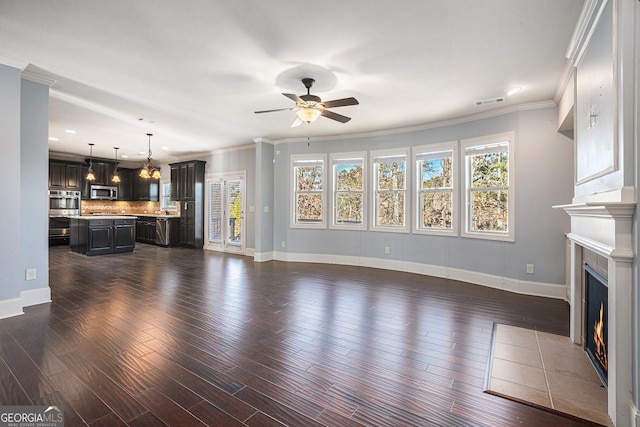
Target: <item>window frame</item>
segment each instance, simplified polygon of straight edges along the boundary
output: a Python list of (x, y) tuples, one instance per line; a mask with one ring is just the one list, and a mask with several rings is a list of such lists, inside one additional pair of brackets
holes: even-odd
[[(329, 229), (350, 230), (367, 230), (368, 222), (368, 197), (367, 186), (368, 174), (367, 155), (366, 151), (358, 152), (336, 153), (330, 154), (329, 164), (331, 168), (331, 196), (329, 202), (329, 207), (331, 214)], [(337, 223), (337, 198), (339, 193), (344, 193), (337, 190), (337, 184), (336, 165), (345, 163), (350, 160), (357, 160), (362, 162), (362, 190), (357, 192), (362, 194), (362, 224), (341, 224)]]
[[(460, 215), (459, 204), (460, 183), (459, 180), (459, 153), (457, 141), (448, 141), (450, 142), (437, 143), (418, 146), (412, 148), (412, 162), (414, 166), (414, 183), (415, 187), (413, 201), (415, 206), (414, 211), (415, 218), (413, 222), (413, 233), (417, 234), (457, 236), (459, 232)], [(451, 189), (437, 188), (439, 189), (425, 190), (422, 189), (421, 165), (422, 159), (418, 158), (425, 155), (444, 153), (443, 152), (451, 151), (452, 163), (452, 185)], [(422, 210), (422, 193), (435, 193), (437, 192), (451, 192), (452, 204), (451, 210), (452, 214), (452, 229), (429, 228), (421, 226)]]
[[(502, 133), (461, 140), (460, 154), (461, 162), (464, 165), (462, 173), (462, 182), (464, 186), (464, 225), (461, 229), (461, 237), (511, 242), (515, 242), (515, 193), (516, 195), (515, 186), (515, 137), (514, 132), (506, 132)], [(471, 199), (472, 189), (470, 183), (472, 174), (470, 160), (470, 155), (467, 155), (467, 150), (473, 148), (488, 147), (503, 143), (507, 143), (508, 155), (508, 184), (506, 188), (508, 200), (507, 203), (507, 232), (495, 231), (475, 231), (471, 229), (472, 217), (472, 212)]]
[[(177, 201), (171, 198), (171, 182), (167, 182), (160, 185), (161, 189), (160, 204), (160, 209), (166, 211), (177, 211)], [(168, 196), (167, 193), (167, 188), (168, 190)]]
[[(317, 229), (325, 229), (327, 225), (327, 158), (326, 154), (299, 154), (290, 156), (290, 181), (291, 185), (290, 202), (290, 228)], [(297, 207), (297, 180), (296, 171), (297, 163), (303, 162), (322, 162), (322, 173), (321, 182), (322, 190), (314, 192), (304, 192), (308, 194), (316, 193), (321, 195), (322, 199), (322, 221), (313, 223), (302, 223), (298, 222)]]
[[(403, 233), (410, 233), (411, 209), (410, 191), (411, 183), (411, 168), (409, 151), (409, 147), (400, 147), (391, 149), (377, 150), (370, 151), (369, 167), (371, 180), (371, 200), (369, 212), (370, 216), (370, 230), (373, 231)], [(404, 220), (402, 226), (377, 225), (378, 211), (378, 171), (376, 165), (376, 160), (383, 158), (391, 158), (393, 157), (404, 157), (405, 166), (404, 179), (405, 187), (403, 191), (404, 197)]]

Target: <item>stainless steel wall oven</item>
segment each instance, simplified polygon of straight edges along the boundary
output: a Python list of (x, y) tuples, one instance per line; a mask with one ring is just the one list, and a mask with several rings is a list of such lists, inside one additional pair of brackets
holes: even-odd
[(49, 245), (62, 244), (69, 244), (69, 235), (70, 223), (69, 216), (80, 215), (81, 194), (79, 191), (49, 190)]

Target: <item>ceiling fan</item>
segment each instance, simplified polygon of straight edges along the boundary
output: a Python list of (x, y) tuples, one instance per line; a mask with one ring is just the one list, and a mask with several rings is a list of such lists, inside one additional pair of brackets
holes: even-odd
[(296, 102), (296, 107), (257, 111), (256, 114), (271, 112), (290, 110), (296, 110), (297, 118), (290, 127), (298, 126), (304, 122), (310, 123), (315, 120), (321, 115), (330, 119), (343, 123), (348, 122), (352, 118), (327, 110), (331, 108), (354, 105), (360, 104), (354, 97), (340, 99), (323, 102), (320, 97), (310, 94), (310, 89), (313, 85), (315, 80), (311, 78), (303, 78), (302, 82), (307, 90), (307, 94), (299, 96), (293, 94), (283, 93), (283, 95)]

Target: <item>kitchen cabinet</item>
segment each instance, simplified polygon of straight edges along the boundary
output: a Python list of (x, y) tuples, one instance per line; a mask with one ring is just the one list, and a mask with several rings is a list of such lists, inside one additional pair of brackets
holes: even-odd
[(137, 170), (135, 176), (135, 200), (140, 201), (146, 201), (159, 202), (159, 179), (146, 179), (139, 177), (139, 170)]
[(79, 191), (81, 189), (82, 181), (82, 164), (66, 164), (65, 167), (65, 181), (66, 189), (69, 190)]
[(133, 251), (135, 247), (136, 231), (136, 219), (131, 217), (123, 217), (112, 219), (85, 217), (72, 217), (70, 220), (70, 245), (72, 251), (88, 255), (89, 256), (129, 252)]
[(82, 176), (82, 165), (79, 163), (73, 163), (62, 161), (50, 160), (49, 165), (49, 189), (77, 191), (81, 190)]
[(198, 231), (196, 225), (196, 220), (197, 214), (195, 202), (191, 201), (180, 202), (181, 206), (180, 227), (180, 244), (183, 246), (197, 247), (197, 245), (203, 246), (202, 237)]
[(137, 183), (136, 178), (136, 171), (132, 169), (119, 168), (118, 171), (121, 182), (118, 185), (118, 201), (133, 201), (135, 193), (134, 188), (134, 183)]
[(146, 216), (142, 217), (139, 217), (136, 223), (136, 241), (144, 243), (152, 244), (156, 244), (156, 217)]
[(96, 178), (92, 183), (92, 185), (112, 185), (111, 181), (114, 165), (106, 163), (98, 162), (94, 161), (92, 165), (93, 170)]
[[(113, 185), (115, 184), (111, 181), (113, 177), (113, 172), (115, 168), (115, 164), (114, 163), (95, 161), (95, 159), (92, 163), (93, 172), (96, 179), (89, 184), (94, 185)], [(86, 178), (86, 172), (83, 176), (83, 179)]]
[(195, 160), (171, 164), (170, 163), (172, 195), (173, 199), (179, 201), (180, 207), (180, 244), (187, 247), (202, 248), (204, 244), (204, 211), (205, 161)]

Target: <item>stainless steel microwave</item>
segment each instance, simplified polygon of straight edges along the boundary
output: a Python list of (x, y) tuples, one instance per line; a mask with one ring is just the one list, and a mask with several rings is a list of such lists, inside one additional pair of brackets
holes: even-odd
[(115, 186), (91, 185), (90, 190), (90, 199), (95, 200), (117, 200), (118, 188)]

